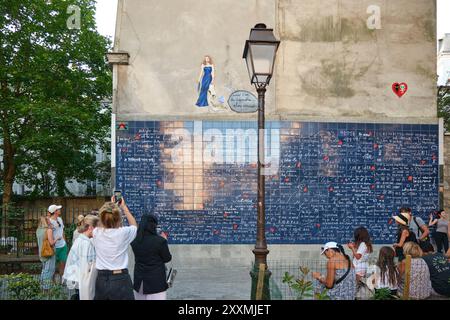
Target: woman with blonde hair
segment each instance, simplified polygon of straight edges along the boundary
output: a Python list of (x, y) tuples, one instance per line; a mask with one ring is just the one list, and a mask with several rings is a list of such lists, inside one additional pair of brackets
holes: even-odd
[[(407, 242), (403, 245), (403, 249), (405, 256), (410, 255), (411, 257), (410, 283), (409, 294), (409, 298), (414, 299), (424, 299), (428, 298), (431, 294), (431, 284), (430, 273), (428, 267), (426, 263), (422, 258), (423, 252), (418, 244), (410, 241), (411, 242)], [(399, 286), (399, 290), (400, 296), (403, 292), (404, 288), (404, 276), (406, 272), (406, 264), (405, 260), (402, 260), (398, 267), (400, 275), (403, 277), (402, 281)]]
[(85, 214), (80, 214), (77, 218), (76, 228), (73, 233), (72, 238), (72, 244), (73, 244), (80, 234), (78, 230), (78, 228), (82, 225), (84, 220)]
[(79, 235), (74, 242), (69, 253), (63, 277), (63, 280), (69, 289), (76, 289), (77, 292), (72, 299), (77, 300), (89, 300), (94, 299), (87, 288), (90, 284), (83, 281), (91, 270), (95, 261), (96, 256), (94, 247), (91, 240), (94, 228), (98, 225), (99, 218), (92, 215), (87, 215), (85, 218), (82, 214), (77, 217), (79, 222), (77, 230)]
[(42, 269), (40, 279), (43, 290), (49, 290), (51, 285), (51, 280), (55, 272), (56, 260), (55, 255), (48, 257), (41, 257), (42, 247), (46, 236), (51, 246), (55, 246), (54, 245), (58, 239), (53, 239), (53, 230), (49, 224), (48, 217), (44, 215), (40, 217), (39, 224), (36, 233), (37, 240), (39, 253), (39, 258), (42, 263)]
[(199, 96), (196, 105), (199, 107), (208, 107), (208, 93), (210, 89), (210, 85), (213, 89), (214, 83), (215, 71), (215, 67), (211, 57), (209, 55), (205, 55), (201, 65), (200, 76), (199, 74), (198, 85)]
[[(120, 207), (115, 203), (115, 199), (113, 196), (111, 201), (104, 204), (99, 211), (101, 226), (94, 229), (93, 234), (93, 242), (96, 252), (96, 268), (98, 272), (95, 288), (95, 300), (134, 300), (133, 287), (131, 278), (128, 272), (128, 248), (131, 242), (135, 239), (137, 231), (137, 224), (135, 219), (126, 205), (123, 196), (119, 202)], [(122, 227), (122, 220), (121, 211), (124, 213), (130, 226)]]

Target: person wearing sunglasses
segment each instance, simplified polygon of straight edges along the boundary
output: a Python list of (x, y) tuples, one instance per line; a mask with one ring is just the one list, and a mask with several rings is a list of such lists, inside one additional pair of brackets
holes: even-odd
[(62, 205), (57, 205), (53, 204), (48, 207), (48, 212), (50, 215), (49, 221), (53, 230), (53, 236), (55, 240), (55, 249), (56, 263), (57, 269), (59, 276), (59, 280), (55, 279), (55, 283), (61, 283), (61, 278), (64, 273), (65, 265), (67, 258), (68, 254), (68, 250), (64, 235), (64, 224), (61, 216), (60, 218)]

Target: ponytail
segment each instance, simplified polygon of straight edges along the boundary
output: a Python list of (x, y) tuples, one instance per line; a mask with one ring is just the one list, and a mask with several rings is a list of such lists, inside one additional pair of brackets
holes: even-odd
[(339, 252), (343, 254), (346, 259), (350, 262), (351, 261), (349, 256), (346, 253), (344, 247), (340, 244), (336, 245), (338, 246)]
[(83, 223), (84, 219), (84, 215), (80, 214), (77, 218), (77, 224), (76, 222), (77, 227), (81, 226)]
[(79, 222), (77, 223), (78, 227), (77, 229), (79, 233), (83, 233), (88, 230), (89, 226), (91, 226), (95, 228), (97, 226), (99, 219), (97, 216), (91, 215), (90, 214), (85, 217), (81, 215), (79, 216), (78, 217)]

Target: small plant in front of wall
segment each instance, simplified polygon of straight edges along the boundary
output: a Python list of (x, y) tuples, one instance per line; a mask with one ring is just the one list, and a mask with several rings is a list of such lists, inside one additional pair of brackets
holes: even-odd
[(307, 267), (300, 266), (299, 269), (301, 274), (299, 279), (294, 279), (295, 277), (288, 272), (285, 272), (282, 282), (287, 284), (289, 286), (290, 290), (295, 292), (296, 298), (298, 300), (302, 300), (308, 298), (312, 298), (314, 295), (314, 291), (313, 282), (306, 279), (310, 271)]
[(388, 288), (383, 288), (375, 290), (375, 292), (372, 299), (375, 300), (393, 300), (400, 299), (396, 296), (391, 294), (391, 290)]
[(328, 295), (328, 290), (327, 288), (323, 288), (322, 291), (318, 292), (317, 291), (314, 295), (314, 299), (317, 300), (330, 300), (330, 297)]

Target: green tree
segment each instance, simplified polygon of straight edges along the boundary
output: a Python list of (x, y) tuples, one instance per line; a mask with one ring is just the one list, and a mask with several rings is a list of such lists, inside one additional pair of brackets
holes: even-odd
[(450, 86), (442, 86), (438, 88), (438, 97), (437, 101), (438, 107), (438, 117), (444, 119), (444, 127), (446, 132), (450, 132)]
[[(88, 178), (95, 179), (99, 169), (95, 162), (95, 148), (99, 145), (103, 146), (108, 136), (110, 120), (110, 110), (102, 105), (100, 101), (110, 98), (112, 89), (111, 73), (104, 56), (110, 47), (110, 40), (97, 33), (95, 22), (95, 0), (54, 0), (50, 1), (22, 0), (0, 1), (0, 147), (3, 152), (3, 166), (1, 171), (3, 192), (3, 205), (7, 205), (11, 200), (13, 182), (18, 181), (34, 187), (35, 193), (49, 195), (55, 193), (61, 197), (67, 193), (65, 182), (70, 179), (82, 181)], [(68, 10), (70, 5), (76, 5), (80, 13), (80, 29), (73, 29), (69, 23), (76, 11)]]

